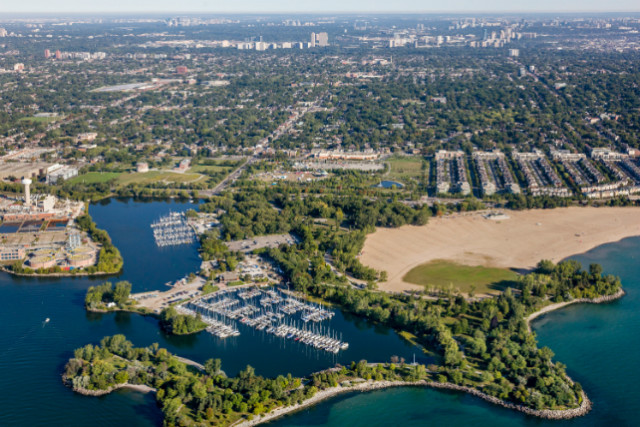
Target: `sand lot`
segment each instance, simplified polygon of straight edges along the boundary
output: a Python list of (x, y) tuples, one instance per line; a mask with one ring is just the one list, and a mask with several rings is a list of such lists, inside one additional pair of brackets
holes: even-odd
[(380, 228), (374, 233), (368, 236), (360, 259), (364, 265), (388, 272), (388, 281), (380, 284), (380, 290), (399, 291), (424, 288), (402, 281), (403, 276), (415, 266), (437, 259), (449, 260), (468, 265), (479, 265), (517, 269), (531, 269), (543, 258), (557, 262), (569, 256), (582, 253), (602, 244), (619, 241), (623, 238), (640, 235), (640, 208), (613, 208), (572, 207), (547, 210), (505, 211), (509, 218), (500, 220), (485, 219), (482, 213), (469, 213), (431, 219), (426, 226), (406, 226), (395, 229)]

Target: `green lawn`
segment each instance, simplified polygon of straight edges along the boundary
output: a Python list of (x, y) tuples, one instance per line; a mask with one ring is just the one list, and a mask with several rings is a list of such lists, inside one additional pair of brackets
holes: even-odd
[(180, 183), (186, 183), (193, 182), (200, 179), (203, 175), (191, 173), (178, 173), (167, 171), (148, 171), (150, 172), (138, 173), (127, 173), (121, 174), (118, 178), (118, 183), (125, 186), (131, 184), (137, 184), (144, 185), (164, 181)]
[(419, 180), (424, 172), (428, 175), (428, 169), (424, 171), (422, 170), (423, 164), (423, 159), (420, 157), (393, 157), (387, 160), (387, 162), (390, 166), (390, 172), (386, 177), (400, 181), (408, 179), (414, 179)]
[(409, 271), (403, 278), (405, 282), (444, 289), (450, 286), (464, 293), (469, 293), (474, 285), (476, 294), (487, 293), (497, 294), (510, 286), (514, 286), (516, 280), (518, 276), (515, 272), (506, 269), (477, 266), (469, 266), (458, 264), (454, 262), (441, 260), (437, 260), (418, 266)]
[(22, 121), (28, 121), (34, 123), (51, 123), (60, 120), (64, 118), (64, 116), (56, 116), (50, 117), (42, 116), (36, 117), (38, 116), (32, 116), (30, 117), (26, 117), (19, 119)]
[(203, 175), (195, 173), (177, 173), (169, 171), (152, 171), (148, 172), (140, 173), (135, 172), (131, 173), (109, 172), (92, 172), (72, 178), (67, 182), (76, 183), (83, 183), (90, 184), (107, 182), (113, 179), (117, 180), (116, 184), (123, 186), (134, 184), (144, 185), (164, 181), (180, 183), (186, 183), (193, 182), (200, 179), (203, 179)]
[(66, 182), (73, 183), (83, 183), (90, 184), (107, 182), (113, 179), (116, 179), (122, 174), (118, 172), (89, 172), (89, 173), (72, 178)]

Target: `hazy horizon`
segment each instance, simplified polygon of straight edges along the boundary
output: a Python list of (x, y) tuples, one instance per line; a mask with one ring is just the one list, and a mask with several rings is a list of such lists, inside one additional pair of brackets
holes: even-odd
[(25, 0), (0, 7), (0, 14), (45, 14), (68, 13), (78, 14), (137, 13), (155, 14), (162, 13), (190, 13), (235, 14), (257, 13), (265, 14), (334, 13), (422, 13), (426, 14), (433, 13), (593, 13), (640, 12), (640, 5), (637, 1), (627, 0), (617, 0), (604, 6), (602, 1), (590, 0), (568, 0), (564, 1), (540, 0), (534, 3), (520, 0), (487, 0), (480, 5), (472, 0), (452, 0), (447, 3), (447, 7), (443, 8), (441, 2), (418, 0), (407, 0), (400, 6), (391, 4), (385, 0), (349, 0), (345, 1), (327, 0), (323, 2), (276, 0), (265, 2), (250, 0), (244, 2), (240, 5), (236, 3), (209, 2), (205, 0), (183, 0), (177, 9), (175, 1), (165, 0), (114, 0), (106, 4), (97, 4), (79, 0), (63, 0), (53, 3), (47, 0)]

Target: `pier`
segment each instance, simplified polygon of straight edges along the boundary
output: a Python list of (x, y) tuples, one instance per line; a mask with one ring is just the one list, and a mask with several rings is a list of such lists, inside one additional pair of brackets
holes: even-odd
[(257, 330), (285, 339), (294, 341), (321, 350), (334, 353), (347, 349), (349, 345), (337, 333), (321, 323), (330, 319), (336, 314), (322, 306), (300, 300), (277, 289), (242, 288), (225, 290), (183, 304), (177, 308), (180, 313), (194, 315), (199, 314), (208, 325), (207, 331), (221, 338), (240, 335), (240, 333), (233, 325), (238, 322)]
[(185, 213), (180, 213), (172, 212), (167, 215), (160, 218), (151, 224), (151, 226), (157, 246), (161, 247), (188, 244), (195, 242), (196, 236), (194, 232), (187, 222)]
[(200, 306), (192, 305), (190, 303), (185, 306), (177, 306), (176, 311), (181, 314), (192, 315), (195, 313), (200, 313), (203, 321), (209, 325), (206, 329), (206, 331), (220, 338), (225, 338), (231, 336), (239, 336), (241, 333), (230, 324), (217, 319), (214, 312), (210, 312), (206, 314), (203, 314)]

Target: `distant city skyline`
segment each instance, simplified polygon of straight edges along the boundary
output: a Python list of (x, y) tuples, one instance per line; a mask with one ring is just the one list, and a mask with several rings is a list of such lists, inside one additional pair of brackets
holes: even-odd
[(130, 13), (138, 12), (151, 13), (236, 13), (307, 13), (356, 12), (361, 13), (372, 12), (422, 12), (426, 13), (449, 12), (488, 13), (497, 12), (640, 12), (640, 3), (636, 0), (621, 0), (606, 2), (599, 0), (539, 0), (535, 2), (519, 0), (486, 0), (482, 3), (472, 0), (451, 0), (445, 3), (431, 0), (406, 0), (398, 4), (383, 0), (326, 0), (322, 2), (303, 0), (294, 1), (288, 0), (271, 0), (267, 1), (247, 0), (240, 2), (229, 2), (202, 0), (183, 0), (179, 2), (172, 0), (113, 0), (109, 2), (88, 2), (84, 0), (62, 0), (53, 2), (49, 0), (26, 0), (19, 2), (13, 2), (0, 6), (0, 14), (5, 13)]

